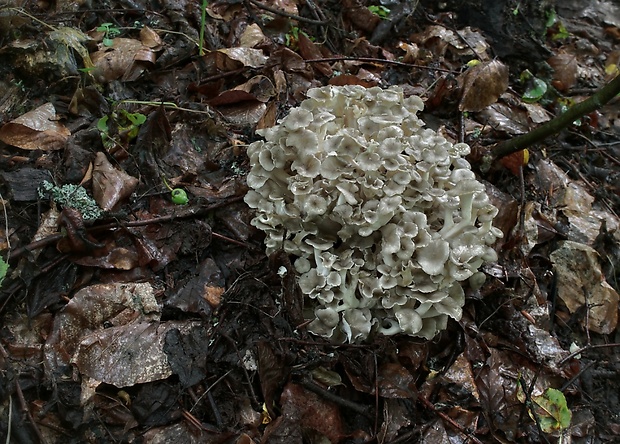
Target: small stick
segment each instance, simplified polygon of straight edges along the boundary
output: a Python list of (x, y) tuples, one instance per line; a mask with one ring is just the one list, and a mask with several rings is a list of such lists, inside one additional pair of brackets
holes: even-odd
[(249, 2), (259, 8), (273, 13), (281, 16), (293, 19), (298, 21), (316, 25), (325, 25), (329, 23), (329, 20), (324, 21), (320, 20), (316, 20), (303, 17), (284, 11), (280, 9), (269, 6), (259, 2), (256, 0), (249, 0)]

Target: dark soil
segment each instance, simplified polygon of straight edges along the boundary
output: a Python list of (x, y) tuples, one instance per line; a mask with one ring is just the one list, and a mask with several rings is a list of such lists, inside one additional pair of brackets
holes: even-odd
[[(620, 262), (620, 123), (618, 98), (529, 149), (527, 163), (522, 151), (480, 172), (480, 159), (497, 143), (530, 130), (612, 81), (620, 65), (620, 7), (612, 1), (390, 1), (210, 1), (204, 23), (200, 3), (181, 0), (58, 2), (10, 3), (0, 9), (0, 198), (0, 254), (9, 267), (0, 290), (0, 438), (10, 443), (470, 443), (611, 443), (620, 441), (620, 334), (617, 327)], [(307, 88), (329, 84), (399, 85), (424, 99), (426, 125), (473, 147), (470, 160), (501, 212), (495, 223), (504, 231), (497, 264), (485, 264), (486, 282), (480, 290), (468, 290), (464, 314), (430, 342), (406, 336), (378, 337), (364, 344), (335, 344), (307, 333), (304, 300), (287, 254), (264, 255), (262, 234), (249, 224), (253, 214), (243, 201), (249, 164), (244, 148), (259, 138), (254, 130), (270, 126), (305, 98)], [(473, 59), (501, 62), (509, 72), (509, 88), (480, 111), (462, 106), (468, 87), (463, 74)], [(587, 266), (569, 272), (582, 291), (577, 301), (567, 299), (557, 252), (567, 240), (589, 249)], [(106, 211), (93, 215), (75, 201), (79, 184)], [(473, 84), (480, 96), (496, 86), (492, 77)], [(187, 204), (175, 203), (170, 192), (175, 187), (188, 193)], [(366, 7), (386, 5), (384, 20)], [(610, 299), (590, 300), (602, 285)], [(44, 180), (57, 194), (42, 192)]]

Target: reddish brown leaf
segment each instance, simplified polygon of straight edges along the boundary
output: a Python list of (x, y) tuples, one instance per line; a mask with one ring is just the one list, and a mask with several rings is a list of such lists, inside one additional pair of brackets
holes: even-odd
[(553, 75), (554, 85), (559, 91), (566, 91), (572, 87), (577, 83), (578, 63), (575, 55), (566, 53), (561, 53), (552, 57), (547, 61), (554, 71)]
[(341, 442), (344, 435), (344, 429), (339, 409), (334, 404), (294, 383), (288, 383), (285, 387), (282, 394), (281, 399), (282, 408), (285, 419), (294, 420), (298, 421), (303, 428), (313, 430), (328, 438), (330, 442), (335, 443)]
[[(305, 60), (314, 59), (319, 59), (323, 57), (319, 47), (312, 41), (303, 33), (299, 33), (298, 44), (300, 53)], [(333, 75), (333, 70), (327, 62), (318, 62), (311, 65), (311, 66), (325, 76), (330, 77)]]
[(366, 80), (361, 79), (354, 75), (344, 74), (331, 78), (327, 84), (336, 86), (353, 85), (359, 85), (370, 88), (369, 87), (375, 86), (378, 84), (375, 82), (370, 82)]
[(479, 64), (467, 70), (459, 79), (462, 83), (463, 95), (459, 106), (459, 110), (464, 111), (479, 111), (488, 106), (496, 102), (499, 97), (508, 87), (508, 67), (498, 61), (495, 60)]
[(379, 17), (371, 12), (366, 6), (362, 5), (359, 0), (344, 0), (342, 4), (344, 12), (347, 18), (352, 22), (354, 26), (366, 32), (372, 32), (381, 21)]
[(519, 176), (521, 168), (527, 164), (529, 159), (529, 151), (526, 149), (511, 154), (500, 159), (500, 163), (505, 167), (511, 171), (515, 176)]
[(118, 204), (130, 196), (133, 192), (138, 184), (138, 179), (134, 178), (123, 171), (115, 168), (107, 159), (106, 155), (102, 152), (98, 152), (95, 160), (92, 174), (93, 178), (93, 195), (95, 200), (102, 209), (106, 211), (110, 211)]
[(216, 106), (227, 105), (250, 101), (255, 101), (256, 97), (252, 94), (242, 90), (236, 90), (229, 90), (225, 91), (220, 94), (215, 98), (209, 101), (209, 105)]
[(71, 134), (69, 130), (57, 121), (56, 112), (54, 107), (51, 103), (47, 103), (31, 111), (26, 113), (14, 120), (6, 124), (0, 128), (0, 138), (4, 143), (24, 149), (33, 150), (40, 149), (46, 151), (56, 150), (64, 148), (67, 140)]

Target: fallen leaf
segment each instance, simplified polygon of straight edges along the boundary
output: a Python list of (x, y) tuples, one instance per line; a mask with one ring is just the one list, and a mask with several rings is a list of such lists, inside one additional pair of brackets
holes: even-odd
[(224, 54), (231, 59), (242, 63), (246, 67), (259, 68), (265, 65), (268, 59), (268, 57), (264, 55), (263, 51), (258, 49), (243, 47), (236, 47), (232, 48), (225, 48), (217, 50), (217, 52)]
[(589, 330), (603, 334), (610, 334), (616, 329), (618, 318), (618, 304), (620, 300), (620, 296), (605, 280), (600, 267), (598, 254), (594, 249), (586, 245), (571, 241), (562, 241), (558, 243), (558, 248), (549, 255), (553, 264), (557, 279), (557, 290), (559, 298), (564, 302), (572, 314), (585, 306), (588, 311), (588, 317), (584, 316), (582, 321)]
[(139, 180), (116, 168), (108, 161), (106, 156), (103, 152), (98, 152), (95, 160), (92, 174), (93, 178), (93, 196), (98, 205), (105, 211), (110, 211), (119, 203), (129, 197), (133, 192), (138, 184)]
[(154, 63), (156, 56), (152, 49), (135, 39), (121, 38), (113, 38), (113, 47), (107, 47), (90, 55), (95, 68), (91, 73), (95, 79), (102, 83), (105, 83), (122, 78), (127, 81), (136, 79), (146, 68), (145, 63), (150, 64)]
[(62, 149), (65, 145), (67, 140), (71, 134), (67, 128), (58, 122), (55, 109), (52, 103), (47, 103), (31, 111), (26, 113), (0, 128), (0, 138), (4, 143), (24, 149), (50, 151)]
[(547, 60), (547, 61), (554, 71), (553, 75), (554, 85), (559, 91), (567, 91), (577, 83), (578, 65), (577, 60), (575, 55), (566, 53), (560, 53)]
[(524, 149), (504, 157), (500, 161), (501, 164), (512, 172), (515, 176), (519, 176), (521, 168), (527, 164), (529, 160), (529, 151), (526, 149)]
[(469, 69), (463, 74), (461, 79), (463, 92), (459, 108), (462, 111), (479, 111), (488, 106), (496, 102), (500, 95), (508, 89), (508, 70), (507, 66), (496, 60), (493, 61), (481, 63)]

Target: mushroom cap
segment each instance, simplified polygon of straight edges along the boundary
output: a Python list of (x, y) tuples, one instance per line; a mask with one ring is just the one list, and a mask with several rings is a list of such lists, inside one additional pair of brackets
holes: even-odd
[(490, 245), (503, 234), (491, 224), (498, 213), (464, 157), (470, 150), (466, 144), (453, 144), (425, 125), (415, 114), (423, 108), (423, 101), (417, 96), (405, 97), (401, 87), (369, 88), (354, 85), (340, 87), (332, 86), (310, 89), (305, 100), (272, 128), (256, 131), (266, 139), (251, 143), (247, 149), (251, 169), (247, 177), (248, 191), (244, 201), (257, 212), (251, 223), (264, 232), (267, 253), (281, 249), (297, 258), (294, 262), (300, 288), (307, 298), (316, 318), (307, 325), (310, 332), (339, 341), (357, 342), (372, 337), (373, 331), (385, 334), (401, 333), (430, 339), (447, 324), (448, 317), (460, 318), (464, 299), (460, 281), (468, 279), (476, 287), (484, 276), (477, 271), (483, 262), (497, 260), (497, 255)]

